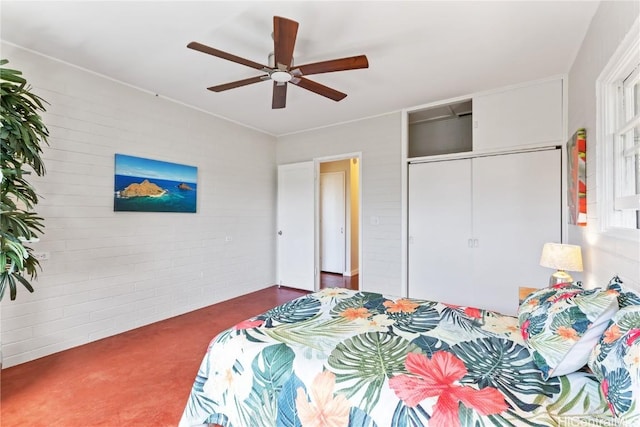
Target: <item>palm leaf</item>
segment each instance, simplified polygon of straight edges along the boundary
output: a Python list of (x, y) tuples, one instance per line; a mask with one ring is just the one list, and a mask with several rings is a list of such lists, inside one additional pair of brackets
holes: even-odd
[(207, 418), (203, 424), (206, 425), (221, 425), (229, 427), (235, 427), (230, 422), (228, 417), (223, 414), (215, 413), (213, 414), (212, 414)]
[[(384, 304), (385, 302), (390, 301), (389, 299), (381, 296), (380, 297), (369, 300), (363, 304), (363, 307), (368, 309), (371, 313), (377, 313), (381, 314), (386, 312), (386, 308)], [(379, 294), (374, 294), (377, 295)]]
[(349, 418), (348, 427), (377, 427), (377, 425), (373, 419), (364, 411), (357, 407), (352, 407), (349, 414)]
[(459, 328), (467, 332), (478, 332), (485, 333), (481, 328), (482, 325), (479, 319), (469, 317), (462, 311), (455, 308), (450, 307), (446, 307), (442, 310), (441, 314), (442, 320), (452, 324), (455, 328)]
[(581, 336), (587, 329), (591, 323), (583, 311), (578, 306), (573, 306), (553, 316), (552, 322), (550, 326), (551, 330), (555, 331), (562, 327), (573, 329)]
[[(540, 291), (535, 292), (535, 293), (530, 295), (523, 301), (522, 306), (526, 308), (533, 308), (541, 305), (545, 302), (550, 298), (556, 295), (557, 291), (554, 289), (550, 289), (546, 292)], [(539, 302), (533, 306), (529, 306), (526, 302), (534, 298)]]
[(640, 306), (640, 295), (630, 291), (627, 292), (620, 292), (618, 299), (619, 303), (619, 307), (622, 308), (629, 306)]
[(545, 422), (537, 422), (531, 419), (528, 413), (526, 418), (510, 409), (500, 414), (484, 416), (480, 415), (477, 411), (467, 407), (463, 404), (459, 402), (458, 414), (460, 425), (466, 427), (520, 427), (524, 426), (537, 427), (547, 427), (551, 424), (551, 420), (548, 416)]
[(576, 305), (584, 314), (587, 318), (595, 320), (613, 304), (617, 305), (618, 301), (616, 296), (612, 294), (603, 292), (598, 287), (584, 292), (576, 296), (573, 301)]
[(296, 403), (297, 391), (300, 388), (306, 392), (306, 388), (303, 382), (293, 373), (285, 383), (278, 398), (278, 407), (276, 419), (276, 425), (280, 427), (301, 427), (301, 423), (297, 411)]
[(450, 347), (446, 342), (434, 337), (427, 335), (420, 335), (420, 336), (411, 341), (411, 342), (419, 347), (423, 350), (423, 353), (427, 355), (430, 359), (436, 351), (446, 350)]
[(434, 307), (437, 303), (425, 303), (425, 304), (418, 306), (414, 312), (403, 312), (391, 313), (387, 312), (387, 316), (391, 319), (395, 321), (393, 327), (406, 332), (415, 333), (413, 332), (421, 333), (429, 331), (438, 326), (440, 319), (440, 314)]
[(628, 371), (622, 367), (609, 372), (604, 371), (604, 377), (608, 384), (608, 396), (606, 396), (607, 400), (612, 404), (617, 414), (622, 414), (628, 412), (633, 401), (633, 390), (631, 386), (631, 378)]
[(545, 313), (543, 313), (538, 315), (527, 317), (521, 320), (520, 324), (524, 323), (524, 320), (529, 320), (529, 326), (527, 331), (530, 336), (535, 336), (541, 333), (545, 330), (545, 324), (549, 316)]
[[(558, 377), (561, 390), (553, 402), (547, 405), (546, 411), (561, 416), (565, 414), (594, 413), (598, 412), (603, 413), (608, 411), (604, 399), (596, 399), (593, 403), (591, 397), (600, 397), (599, 383), (591, 376), (587, 376), (581, 386), (576, 377), (572, 382), (567, 375)], [(542, 402), (546, 399), (540, 395), (539, 401)]]
[(565, 356), (573, 345), (573, 341), (565, 339), (558, 335), (546, 334), (540, 334), (535, 336), (531, 336), (528, 343), (529, 347), (535, 350), (535, 354), (539, 355), (550, 362), (559, 362), (564, 359)]
[(519, 427), (523, 426), (536, 427), (548, 427), (557, 424), (549, 414), (545, 413), (528, 414), (524, 415), (518, 413), (511, 409), (509, 409), (503, 413), (495, 415), (491, 415), (484, 417), (478, 417), (482, 421), (472, 425), (476, 426), (489, 427)]
[(264, 321), (267, 328), (273, 327), (273, 322), (282, 323), (294, 323), (303, 321), (313, 317), (320, 311), (321, 302), (314, 296), (309, 295), (286, 303), (273, 308), (256, 318)]
[(616, 322), (619, 326), (622, 333), (627, 333), (631, 328), (640, 328), (640, 311), (635, 311), (631, 312), (627, 312)]
[(560, 390), (557, 380), (552, 379), (545, 381), (526, 348), (510, 340), (496, 337), (478, 339), (473, 341), (465, 341), (450, 347), (449, 351), (463, 361), (469, 372), (461, 379), (461, 383), (472, 385), (480, 389), (487, 387), (492, 387), (499, 390), (510, 404), (524, 411), (534, 411), (539, 405), (534, 402), (534, 397), (540, 395), (551, 396)]
[(281, 391), (284, 385), (291, 375), (293, 368), (294, 353), (289, 347), (284, 344), (276, 344), (265, 348), (255, 357), (252, 363), (252, 370), (254, 377), (252, 389), (243, 406), (245, 408), (250, 408), (253, 413), (246, 414), (247, 420), (260, 420), (265, 425), (276, 425), (278, 399)]
[(431, 417), (424, 409), (421, 405), (417, 405), (414, 407), (407, 407), (402, 400), (399, 400), (392, 417), (391, 426), (389, 427), (418, 427), (427, 426)]
[(419, 347), (398, 336), (375, 332), (370, 332), (363, 334), (357, 335), (338, 344), (328, 358), (328, 364), (336, 376), (336, 384), (344, 384), (340, 390), (350, 399), (359, 393), (360, 402), (359, 406), (366, 412), (370, 412), (379, 400), (381, 390), (386, 380), (396, 374), (406, 372), (404, 364), (408, 352), (419, 352)]
[[(621, 336), (622, 335), (626, 334), (630, 329), (640, 327), (640, 311), (627, 311), (624, 315), (619, 317), (615, 322), (619, 328)], [(611, 342), (606, 342), (601, 339), (599, 343), (599, 351), (596, 352), (596, 357), (595, 362), (600, 363), (607, 357), (614, 347), (616, 348), (617, 356), (621, 358), (624, 356), (625, 347), (617, 344), (621, 341), (619, 339)], [(610, 327), (615, 323), (610, 320), (609, 327)], [(597, 370), (594, 371), (598, 374)]]
[(283, 323), (271, 328), (261, 328), (247, 329), (243, 331), (249, 340), (256, 342), (264, 342), (263, 336), (267, 336), (279, 342), (291, 345), (315, 350), (324, 353), (333, 349), (338, 342), (348, 337), (361, 330), (362, 326), (343, 317), (328, 319), (324, 319), (318, 314), (311, 318), (295, 323)]
[(330, 313), (332, 317), (340, 317), (342, 312), (350, 308), (367, 308), (366, 306), (373, 301), (377, 301), (372, 308), (374, 311), (376, 306), (379, 306), (378, 301), (385, 301), (381, 294), (365, 292), (359, 292), (353, 296), (342, 300), (331, 309)]

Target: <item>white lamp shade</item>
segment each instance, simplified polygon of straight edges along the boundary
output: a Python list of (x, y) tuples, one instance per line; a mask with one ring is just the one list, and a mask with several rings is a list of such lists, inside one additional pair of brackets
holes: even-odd
[(543, 249), (540, 261), (540, 265), (546, 267), (566, 271), (583, 271), (582, 259), (580, 246), (575, 245), (552, 243), (545, 243)]

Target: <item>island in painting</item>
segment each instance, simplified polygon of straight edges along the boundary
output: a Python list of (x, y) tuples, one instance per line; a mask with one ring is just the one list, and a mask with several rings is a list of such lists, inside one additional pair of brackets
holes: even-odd
[(197, 167), (119, 154), (115, 154), (114, 211), (178, 212), (196, 212), (197, 198)]

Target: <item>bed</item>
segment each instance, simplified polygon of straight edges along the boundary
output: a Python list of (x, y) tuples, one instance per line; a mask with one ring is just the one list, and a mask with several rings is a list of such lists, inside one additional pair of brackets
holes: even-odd
[(586, 368), (555, 377), (540, 369), (527, 343), (518, 318), (476, 308), (455, 306), (433, 301), (401, 298), (374, 293), (332, 288), (303, 296), (241, 323), (217, 335), (210, 344), (198, 372), (180, 422), (180, 427), (218, 424), (226, 427), (271, 426), (496, 426), (621, 425), (611, 414), (611, 405), (606, 401), (600, 379)]

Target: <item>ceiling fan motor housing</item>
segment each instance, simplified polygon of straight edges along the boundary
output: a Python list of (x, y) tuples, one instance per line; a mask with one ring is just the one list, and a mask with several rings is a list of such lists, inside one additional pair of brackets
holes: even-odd
[[(268, 61), (267, 63), (269, 67), (273, 69), (277, 68), (277, 67), (275, 63), (275, 54), (274, 52), (270, 52), (268, 56)], [(289, 69), (293, 68), (294, 64), (294, 58), (292, 57), (291, 63)]]
[[(285, 66), (278, 67), (275, 63), (275, 56), (274, 52), (270, 52), (268, 56), (268, 65), (271, 70), (268, 71), (270, 79), (274, 81), (280, 83), (285, 83), (290, 81), (294, 77), (287, 71)], [(293, 67), (293, 57), (291, 65)]]

